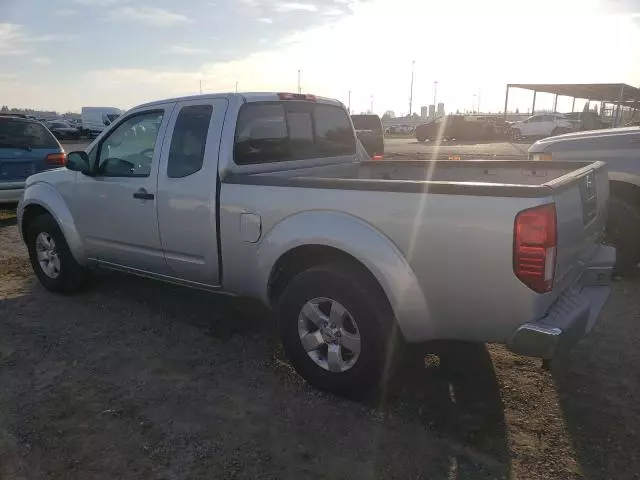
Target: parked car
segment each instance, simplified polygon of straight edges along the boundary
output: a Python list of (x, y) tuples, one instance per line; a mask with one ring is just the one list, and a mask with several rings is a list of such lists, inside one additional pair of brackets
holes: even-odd
[(71, 293), (81, 288), (90, 268), (113, 269), (201, 289), (258, 298), (275, 311), (283, 345), (297, 371), (315, 387), (353, 396), (381, 383), (396, 352), (396, 343), (444, 339), (505, 343), (516, 353), (549, 359), (591, 330), (609, 294), (608, 277), (615, 258), (615, 249), (599, 245), (608, 198), (606, 169), (604, 163), (549, 164), (543, 177), (537, 174), (538, 161), (370, 162), (354, 132), (347, 110), (339, 101), (304, 94), (246, 93), (193, 96), (144, 104), (127, 112), (84, 151), (70, 153), (67, 168), (30, 176), (18, 213), (18, 221), (36, 276), (47, 290)]
[(354, 126), (357, 136), (369, 156), (375, 160), (381, 160), (384, 155), (384, 140), (383, 127), (380, 118), (376, 115), (358, 114), (360, 115), (351, 115), (352, 122)]
[(556, 161), (564, 165), (568, 161), (580, 161), (584, 159), (603, 161), (608, 164), (610, 199), (605, 241), (617, 247), (618, 253), (616, 271), (624, 276), (638, 273), (637, 265), (640, 261), (640, 127), (627, 127), (574, 133), (548, 138), (534, 143), (529, 149), (529, 158), (538, 161)]
[(46, 125), (56, 138), (60, 140), (65, 140), (76, 139), (80, 138), (81, 134), (81, 130), (77, 127), (63, 121), (55, 121), (49, 122)]
[(54, 136), (38, 121), (18, 116), (0, 114), (0, 203), (16, 203), (21, 197), (27, 177), (35, 173), (48, 169), (63, 166), (66, 160), (65, 152)]
[(468, 118), (463, 115), (448, 115), (446, 116), (437, 118), (427, 123), (418, 126), (415, 131), (416, 139), (421, 142), (446, 139), (464, 141), (482, 141), (497, 140), (504, 137), (505, 127), (498, 122), (500, 121), (494, 119), (488, 120), (487, 117), (470, 117)]
[(92, 107), (86, 106), (81, 108), (81, 115), (82, 133), (87, 136), (94, 137), (100, 134), (108, 126), (120, 116), (123, 112), (119, 108), (111, 107)]
[(534, 115), (520, 122), (515, 122), (511, 124), (510, 132), (512, 140), (517, 140), (529, 137), (546, 137), (559, 135), (573, 131), (580, 124), (577, 120), (577, 124), (566, 118), (564, 115), (555, 113), (543, 113)]

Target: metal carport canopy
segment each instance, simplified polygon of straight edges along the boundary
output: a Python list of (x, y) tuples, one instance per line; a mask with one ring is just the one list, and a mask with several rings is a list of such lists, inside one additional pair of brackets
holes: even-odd
[(508, 84), (506, 87), (526, 89), (540, 92), (599, 101), (603, 102), (614, 103), (640, 102), (640, 89), (627, 84), (615, 83), (609, 84)]

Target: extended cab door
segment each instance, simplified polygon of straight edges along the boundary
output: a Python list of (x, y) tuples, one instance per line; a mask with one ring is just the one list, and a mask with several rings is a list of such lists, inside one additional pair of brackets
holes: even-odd
[(161, 241), (170, 275), (181, 280), (214, 287), (220, 284), (217, 205), (218, 157), (222, 128), (228, 103), (227, 99), (198, 99), (178, 103), (170, 121), (162, 150), (158, 180), (158, 218)]
[(166, 273), (166, 265), (159, 238), (156, 200), (157, 175), (163, 138), (174, 103), (170, 103), (133, 111), (117, 121), (117, 125), (102, 138), (89, 152), (94, 171), (92, 176), (79, 174), (76, 178), (76, 194), (73, 199), (73, 208), (77, 226), (84, 240), (88, 256), (99, 261), (131, 269), (160, 274)]

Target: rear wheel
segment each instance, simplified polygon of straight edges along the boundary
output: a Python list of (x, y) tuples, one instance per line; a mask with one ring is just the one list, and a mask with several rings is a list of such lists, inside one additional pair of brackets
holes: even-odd
[(337, 394), (351, 397), (365, 393), (382, 382), (390, 368), (395, 351), (395, 323), (386, 301), (380, 301), (380, 293), (371, 280), (359, 269), (347, 264), (333, 263), (310, 268), (299, 274), (291, 280), (283, 292), (278, 305), (279, 326), (284, 348), (298, 373), (314, 386)]
[(606, 228), (605, 243), (616, 247), (616, 263), (614, 271), (616, 275), (627, 276), (632, 276), (637, 274), (638, 270), (638, 263), (640, 260), (640, 249), (639, 245), (640, 233), (640, 213), (628, 202), (621, 198), (615, 197), (611, 197), (609, 201), (608, 214)]
[(41, 284), (47, 289), (54, 292), (67, 294), (77, 292), (84, 286), (86, 278), (86, 270), (76, 262), (61, 231), (56, 222), (50, 215), (43, 215), (36, 218), (27, 228), (27, 246), (32, 267)]

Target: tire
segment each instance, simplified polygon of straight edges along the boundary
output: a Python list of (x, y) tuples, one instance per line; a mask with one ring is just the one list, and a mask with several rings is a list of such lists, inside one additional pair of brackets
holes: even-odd
[(640, 233), (640, 214), (634, 206), (622, 198), (615, 197), (611, 197), (609, 201), (607, 222), (606, 225), (605, 243), (616, 247), (616, 264), (614, 270), (614, 274), (619, 276), (630, 277), (637, 275), (638, 271), (638, 263), (640, 260), (640, 249), (639, 245)]
[[(341, 262), (315, 266), (297, 275), (288, 283), (278, 303), (278, 316), (280, 333), (284, 348), (297, 372), (314, 387), (339, 395), (352, 398), (361, 396), (381, 385), (389, 378), (396, 355), (396, 340), (399, 336), (391, 310), (386, 300), (381, 299), (380, 288), (359, 269), (346, 263)], [(335, 315), (342, 318), (342, 328), (331, 328), (331, 324), (318, 328), (326, 320), (330, 320), (333, 309), (338, 313), (344, 309), (343, 315)], [(302, 337), (309, 338), (308, 347), (304, 347)], [(359, 337), (359, 344), (354, 340)]]
[[(39, 281), (47, 290), (58, 293), (69, 294), (80, 291), (86, 282), (87, 272), (74, 258), (62, 233), (55, 220), (49, 215), (37, 216), (27, 228), (27, 244), (31, 265)], [(41, 262), (38, 257), (39, 252), (44, 257)], [(44, 264), (48, 264), (50, 268), (44, 268)]]

